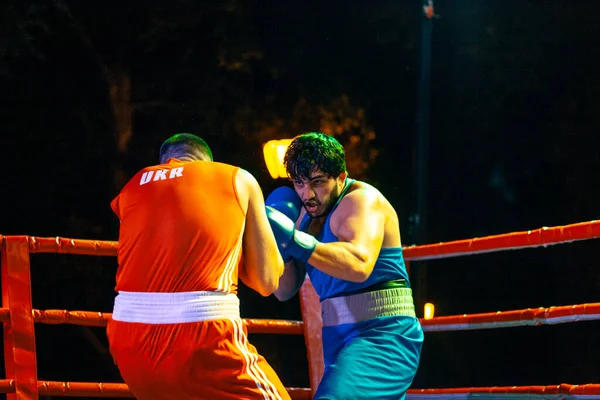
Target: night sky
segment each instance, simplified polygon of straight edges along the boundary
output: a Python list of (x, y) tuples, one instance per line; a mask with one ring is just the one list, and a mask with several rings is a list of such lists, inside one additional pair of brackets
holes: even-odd
[[(436, 0), (437, 18), (433, 19), (428, 137), (425, 184), (420, 186), (417, 117), (423, 110), (419, 97), (423, 22), (421, 1), (244, 1), (198, 2), (188, 0), (92, 2), (59, 0), (48, 2), (6, 0), (0, 3), (0, 151), (2, 163), (0, 233), (116, 240), (119, 226), (108, 205), (129, 177), (143, 167), (156, 163), (161, 141), (178, 132), (196, 133), (210, 143), (216, 160), (238, 165), (254, 173), (266, 193), (284, 182), (271, 179), (264, 164), (261, 144), (271, 139), (288, 138), (307, 130), (331, 131), (348, 147), (350, 175), (376, 185), (398, 210), (404, 244), (432, 243), (597, 219), (600, 194), (596, 181), (600, 163), (600, 2), (593, 0)], [(415, 297), (420, 311), (424, 301), (435, 302), (437, 316), (596, 302), (600, 281), (595, 240), (550, 247), (412, 264)], [(597, 321), (554, 326), (426, 334), (421, 366), (413, 387), (578, 384), (600, 382)], [(32, 255), (33, 308), (111, 311), (116, 259), (78, 256)], [(64, 381), (120, 381), (101, 329), (37, 324), (38, 378)], [(309, 386), (303, 338), (251, 335), (251, 340), (280, 374), (286, 386)], [(281, 304), (272, 297), (264, 299), (243, 286), (240, 290), (243, 317), (300, 319), (298, 299)], [(418, 190), (427, 192), (426, 226), (415, 225)]]

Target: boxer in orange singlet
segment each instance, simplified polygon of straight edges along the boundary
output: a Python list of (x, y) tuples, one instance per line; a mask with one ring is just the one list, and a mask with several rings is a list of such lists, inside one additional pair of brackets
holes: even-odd
[(238, 278), (262, 295), (267, 296), (275, 291), (283, 271), (283, 263), (267, 219), (262, 192), (255, 178), (249, 173), (237, 167), (212, 161), (211, 148), (201, 139), (191, 134), (177, 134), (166, 140), (160, 150), (160, 165), (144, 168), (130, 180), (110, 205), (121, 222), (120, 228), (115, 300), (112, 319), (107, 328), (110, 350), (124, 380), (138, 400), (237, 399), (286, 399), (290, 398), (275, 372), (248, 341), (246, 329), (239, 316)]

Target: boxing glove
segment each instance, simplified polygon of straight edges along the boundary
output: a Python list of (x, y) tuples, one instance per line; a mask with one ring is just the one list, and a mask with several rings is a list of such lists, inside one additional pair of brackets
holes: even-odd
[(302, 204), (301, 200), (294, 190), (286, 186), (282, 186), (274, 190), (265, 200), (265, 205), (272, 207), (286, 215), (290, 219), (295, 222), (298, 218), (301, 210)]
[(268, 219), (277, 242), (278, 247), (285, 261), (287, 256), (289, 262), (289, 257), (293, 257), (306, 263), (315, 249), (318, 242), (314, 237), (296, 229), (294, 221), (281, 212), (270, 206), (266, 206), (266, 211)]

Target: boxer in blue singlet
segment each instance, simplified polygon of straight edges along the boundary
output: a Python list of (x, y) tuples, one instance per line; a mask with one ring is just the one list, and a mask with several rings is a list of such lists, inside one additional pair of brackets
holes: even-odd
[(417, 371), (423, 340), (423, 332), (415, 313), (409, 279), (403, 259), (398, 218), (394, 208), (376, 188), (364, 182), (349, 179), (346, 169), (344, 148), (331, 136), (312, 132), (295, 137), (288, 149), (284, 159), (287, 171), (293, 182), (295, 189), (279, 188), (266, 199), (267, 215), (286, 265), (275, 295), (281, 301), (291, 298), (299, 289), (307, 272), (321, 302), (323, 325), (324, 375), (314, 399), (403, 399)]

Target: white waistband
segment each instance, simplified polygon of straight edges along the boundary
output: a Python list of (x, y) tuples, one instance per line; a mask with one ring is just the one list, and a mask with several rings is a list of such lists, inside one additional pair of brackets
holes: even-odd
[(409, 288), (394, 288), (392, 289), (385, 289), (346, 296), (326, 299), (322, 301), (321, 307), (323, 326), (333, 326), (350, 323), (355, 323), (379, 317), (392, 316), (403, 316), (416, 317), (412, 295), (412, 290)]
[(121, 292), (115, 297), (112, 319), (116, 321), (152, 324), (171, 324), (233, 318), (239, 318), (239, 300), (236, 294), (204, 291), (192, 292), (166, 293), (146, 292)]

